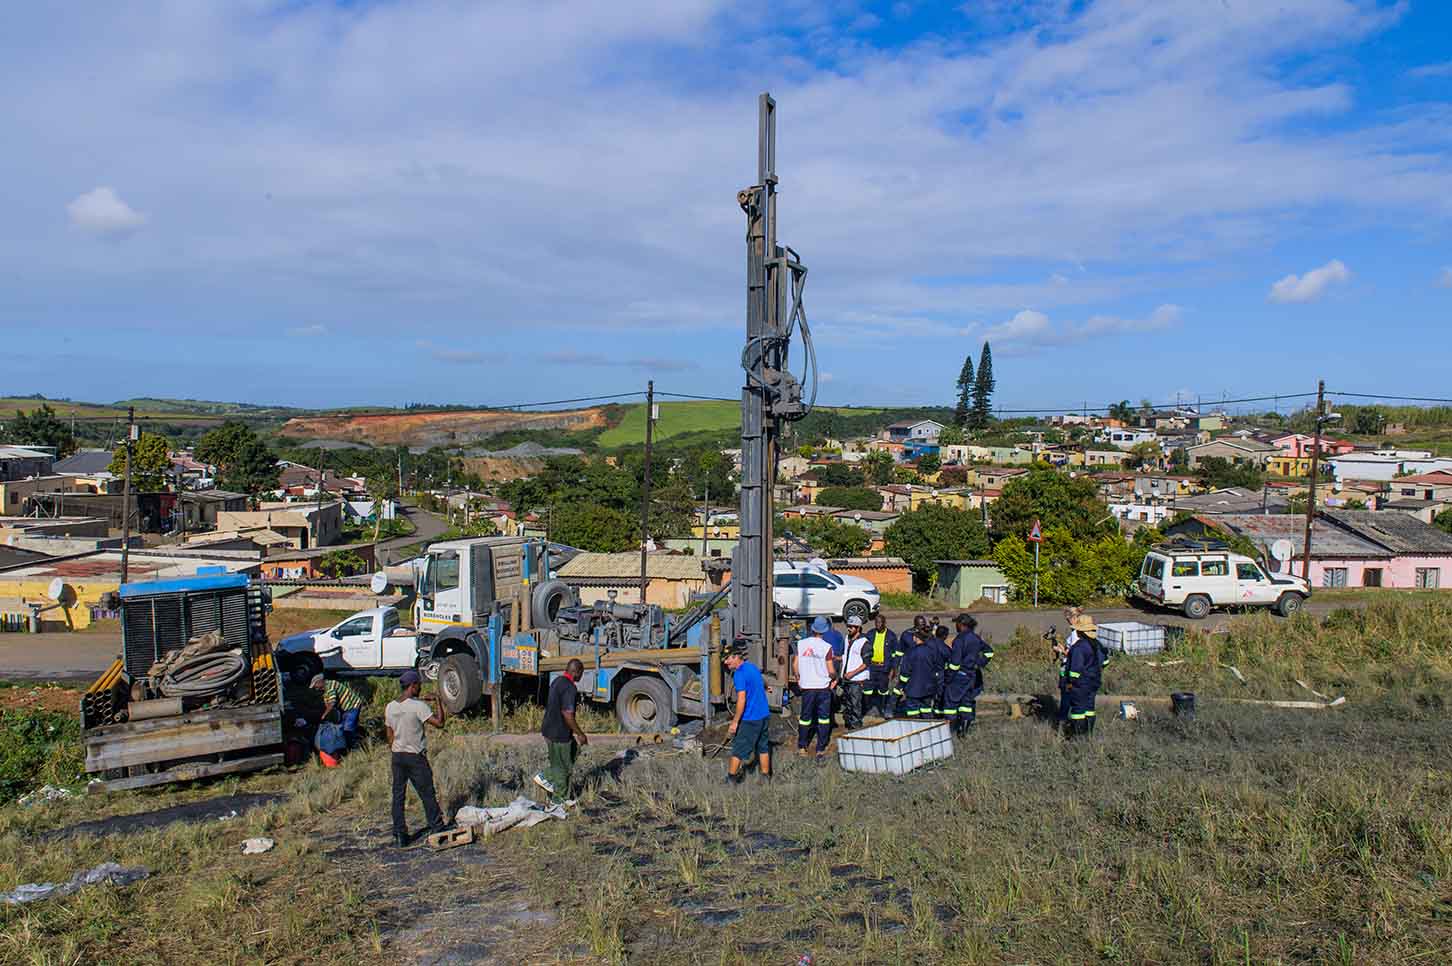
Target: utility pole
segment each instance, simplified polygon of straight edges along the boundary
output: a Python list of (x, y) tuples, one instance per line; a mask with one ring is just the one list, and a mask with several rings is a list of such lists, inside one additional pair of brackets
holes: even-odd
[(130, 504), (132, 469), (133, 443), (138, 435), (134, 417), (134, 407), (128, 407), (128, 424), (125, 442), (125, 461), (123, 487), (123, 527), (121, 555), (121, 568), (120, 583), (124, 585), (128, 582), (129, 566)]
[(316, 515), (320, 525), (322, 514), (323, 497), (325, 476), (324, 465), (324, 450), (320, 445), (317, 473), (317, 495), (316, 504), (317, 508)]
[(709, 491), (709, 477), (705, 482), (703, 505), (702, 524), (702, 549), (701, 554), (703, 561), (708, 555), (708, 541), (707, 532), (709, 521), (710, 510)]
[(1310, 480), (1306, 514), (1304, 542), (1303, 576), (1310, 590), (1310, 573), (1312, 542), (1312, 528), (1316, 507), (1316, 487), (1319, 470), (1319, 454), (1321, 447), (1321, 430), (1323, 422), (1325, 406), (1324, 399), (1324, 380), (1319, 380), (1318, 384)]
[(649, 507), (652, 476), (653, 423), (655, 419), (655, 408), (653, 388), (653, 380), (649, 380), (647, 388), (645, 438), (645, 459), (642, 492), (641, 515), (640, 570), (640, 603), (646, 603), (648, 582), (647, 569), (647, 554)]

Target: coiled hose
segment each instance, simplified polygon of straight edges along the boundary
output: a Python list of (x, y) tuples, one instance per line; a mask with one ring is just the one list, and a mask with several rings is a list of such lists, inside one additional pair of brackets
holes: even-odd
[(228, 689), (238, 682), (247, 671), (247, 664), (240, 650), (235, 650), (227, 652), (207, 654), (179, 662), (167, 670), (159, 684), (160, 693), (168, 697), (202, 697)]

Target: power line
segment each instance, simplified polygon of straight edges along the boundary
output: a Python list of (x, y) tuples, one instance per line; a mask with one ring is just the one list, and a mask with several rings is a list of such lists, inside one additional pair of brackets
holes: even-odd
[(1426, 397), (1346, 392), (1340, 392), (1328, 390), (1327, 395), (1374, 399), (1434, 403), (1441, 403), (1452, 404), (1452, 398)]

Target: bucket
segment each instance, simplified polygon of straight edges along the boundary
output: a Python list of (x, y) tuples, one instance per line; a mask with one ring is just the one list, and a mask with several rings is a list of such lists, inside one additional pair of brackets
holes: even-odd
[(1195, 715), (1195, 694), (1191, 692), (1176, 692), (1171, 694), (1172, 710), (1176, 716), (1193, 719)]

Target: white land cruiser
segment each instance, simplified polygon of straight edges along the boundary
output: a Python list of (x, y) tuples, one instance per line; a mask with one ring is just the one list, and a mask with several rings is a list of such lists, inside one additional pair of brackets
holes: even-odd
[(1200, 546), (1160, 546), (1146, 554), (1135, 588), (1137, 595), (1163, 607), (1178, 608), (1190, 619), (1203, 619), (1216, 607), (1243, 606), (1269, 606), (1280, 616), (1289, 616), (1300, 610), (1309, 593), (1307, 582), (1299, 577), (1267, 574), (1257, 562), (1246, 556), (1232, 552), (1221, 543)]

